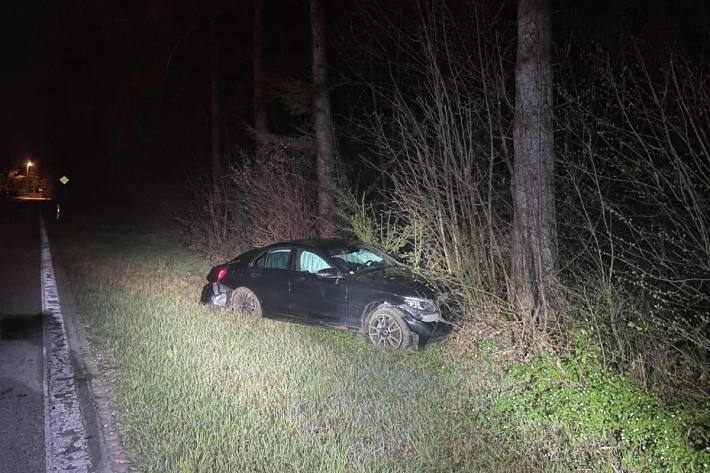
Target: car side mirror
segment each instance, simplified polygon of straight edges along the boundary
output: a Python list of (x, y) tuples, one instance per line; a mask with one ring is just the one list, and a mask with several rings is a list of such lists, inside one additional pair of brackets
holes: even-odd
[(340, 273), (336, 268), (327, 268), (319, 270), (316, 274), (316, 276), (323, 279), (342, 279), (343, 277)]

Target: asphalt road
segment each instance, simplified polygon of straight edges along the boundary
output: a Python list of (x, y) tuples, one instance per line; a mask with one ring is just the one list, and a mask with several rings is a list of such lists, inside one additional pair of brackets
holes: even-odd
[(45, 472), (45, 436), (44, 417), (42, 305), (40, 283), (40, 244), (38, 220), (39, 204), (31, 202), (0, 202), (0, 473), (24, 473)]

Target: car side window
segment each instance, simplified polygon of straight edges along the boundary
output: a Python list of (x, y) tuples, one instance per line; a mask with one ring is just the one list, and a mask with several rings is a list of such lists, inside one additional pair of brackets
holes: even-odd
[(260, 269), (277, 269), (286, 270), (290, 269), (290, 265), (292, 249), (290, 248), (276, 248), (262, 254), (254, 261), (253, 266)]
[(316, 254), (312, 252), (305, 250), (301, 250), (299, 257), (298, 266), (298, 270), (301, 272), (305, 272), (314, 274), (323, 269), (331, 268), (331, 265), (326, 262), (323, 258)]
[(291, 248), (281, 248), (279, 249), (275, 249), (270, 251), (267, 256), (264, 268), (267, 269), (279, 269), (286, 270), (290, 269), (290, 264)]
[(254, 261), (253, 266), (257, 268), (264, 269), (266, 264), (266, 260), (269, 253), (265, 253), (260, 256)]

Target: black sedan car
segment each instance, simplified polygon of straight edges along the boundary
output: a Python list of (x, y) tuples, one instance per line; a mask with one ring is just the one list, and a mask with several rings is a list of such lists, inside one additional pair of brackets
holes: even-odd
[(380, 250), (358, 242), (333, 239), (311, 239), (278, 243), (249, 251), (224, 264), (212, 268), (207, 277), (209, 283), (202, 288), (201, 303), (229, 307), (254, 318), (268, 317), (358, 331), (364, 334), (376, 346), (393, 349), (401, 349), (411, 346), (423, 347), (429, 343), (446, 335), (451, 329), (448, 312), (440, 296), (420, 280), (404, 265)]

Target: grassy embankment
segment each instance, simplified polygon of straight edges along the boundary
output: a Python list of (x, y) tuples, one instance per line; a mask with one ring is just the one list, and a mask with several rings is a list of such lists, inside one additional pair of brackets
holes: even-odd
[[(616, 470), (701, 471), (708, 457), (687, 446), (684, 429), (698, 420), (697, 411), (678, 411), (638, 392), (628, 383), (603, 373), (592, 381), (596, 369), (546, 363), (515, 367), (505, 375), (484, 349), (463, 353), (450, 343), (422, 352), (389, 353), (375, 350), (353, 334), (263, 320), (257, 324), (228, 311), (210, 310), (196, 303), (209, 264), (183, 248), (167, 234), (97, 224), (90, 234), (64, 221), (52, 233), (58, 240), (78, 307), (93, 344), (113, 382), (113, 405), (128, 454), (142, 472), (334, 472), (525, 471)], [(646, 405), (653, 400), (652, 411), (633, 413), (635, 399)], [(643, 428), (643, 435), (623, 437), (626, 429)], [(639, 417), (649, 414), (655, 424), (639, 425)], [(627, 417), (619, 416), (613, 402), (624, 398), (621, 408)], [(651, 425), (667, 430), (655, 438)], [(617, 390), (594, 390), (609, 383)]]

